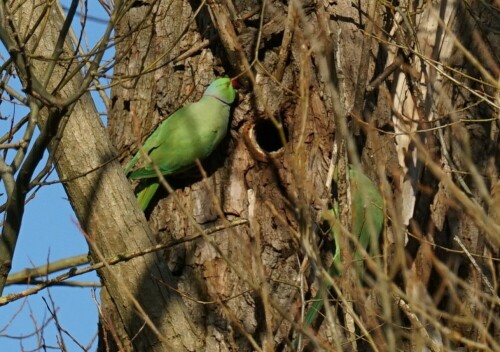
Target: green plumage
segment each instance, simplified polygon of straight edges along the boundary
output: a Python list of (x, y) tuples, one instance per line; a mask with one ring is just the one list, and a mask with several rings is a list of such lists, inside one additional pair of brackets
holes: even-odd
[[(351, 216), (352, 220), (351, 224), (352, 232), (359, 241), (361, 247), (367, 250), (370, 244), (378, 240), (383, 228), (384, 220), (383, 199), (376, 185), (364, 174), (351, 166), (349, 168), (349, 174), (351, 197)], [(331, 229), (335, 244), (335, 251), (332, 263), (329, 269), (330, 276), (337, 276), (341, 275), (342, 261), (340, 250), (340, 233), (338, 204), (336, 201), (331, 211), (333, 220)], [(316, 296), (313, 303), (307, 312), (304, 321), (304, 326), (311, 326), (315, 320), (323, 305), (323, 300), (320, 294), (321, 290)], [(355, 249), (354, 257), (357, 267), (358, 278), (362, 278), (363, 274), (362, 257), (361, 251)], [(323, 288), (323, 292), (327, 291), (330, 287), (328, 283)]]
[[(227, 132), (230, 113), (230, 105), (234, 102), (235, 92), (230, 78), (218, 78), (210, 84), (199, 101), (185, 106), (175, 112), (171, 116), (161, 123), (157, 129), (147, 138), (142, 147), (125, 167), (125, 172), (130, 179), (153, 179), (158, 177), (153, 165), (156, 165), (164, 177), (184, 171), (193, 166), (197, 159), (202, 160), (209, 156), (223, 139)], [(145, 182), (145, 186), (137, 195), (139, 206), (145, 210), (159, 186), (158, 182), (151, 180)], [(150, 163), (143, 153), (146, 153), (152, 163)], [(133, 169), (139, 163), (140, 167)]]
[[(377, 242), (382, 231), (384, 223), (384, 216), (383, 199), (377, 186), (363, 173), (350, 167), (350, 180), (352, 204), (352, 229), (353, 233), (359, 240), (361, 247), (365, 249), (370, 248), (370, 254), (373, 255), (373, 247), (369, 246), (374, 242)], [(356, 250), (354, 254), (354, 259), (358, 265), (358, 275), (362, 275), (362, 251)]]

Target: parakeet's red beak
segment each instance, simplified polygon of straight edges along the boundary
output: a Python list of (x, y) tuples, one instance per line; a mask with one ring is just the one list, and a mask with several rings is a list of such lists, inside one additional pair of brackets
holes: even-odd
[(236, 79), (232, 79), (231, 82), (231, 83), (233, 87), (234, 88), (238, 88), (240, 85)]

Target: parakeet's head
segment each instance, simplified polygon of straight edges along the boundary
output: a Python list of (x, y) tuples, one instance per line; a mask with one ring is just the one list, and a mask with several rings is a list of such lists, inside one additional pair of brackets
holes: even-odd
[(216, 98), (222, 101), (227, 104), (232, 104), (235, 99), (235, 91), (233, 87), (232, 82), (230, 78), (224, 77), (226, 78), (219, 78), (213, 81), (207, 88), (204, 93), (204, 96), (211, 96)]

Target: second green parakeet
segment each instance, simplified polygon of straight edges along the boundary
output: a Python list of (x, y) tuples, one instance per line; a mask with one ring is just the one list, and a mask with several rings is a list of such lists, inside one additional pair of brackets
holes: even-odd
[[(351, 227), (353, 235), (357, 238), (361, 247), (367, 250), (373, 241), (378, 241), (384, 225), (384, 208), (383, 199), (376, 185), (361, 171), (349, 165), (349, 176), (351, 196)], [(343, 262), (340, 250), (340, 238), (341, 234), (339, 222), (339, 214), (338, 203), (335, 202), (331, 211), (332, 219), (331, 231), (335, 242), (335, 251), (332, 263), (329, 269), (329, 275), (334, 276), (340, 276)], [(304, 326), (311, 326), (323, 305), (323, 300), (318, 292), (313, 303), (307, 312), (304, 321)], [(355, 250), (353, 259), (356, 263), (358, 276), (361, 279), (363, 275), (363, 257), (360, 250)], [(331, 285), (325, 284), (324, 290), (328, 290)]]
[[(202, 160), (209, 156), (224, 138), (227, 132), (230, 114), (230, 107), (235, 99), (235, 92), (230, 78), (218, 78), (208, 86), (200, 100), (182, 107), (161, 123), (155, 131), (147, 138), (142, 147), (125, 167), (125, 172), (130, 179), (152, 179), (157, 177), (153, 164), (157, 166), (163, 175), (167, 176), (182, 172), (192, 167), (197, 159)], [(141, 209), (145, 210), (159, 186), (158, 182), (148, 181), (148, 183), (137, 195), (138, 202)], [(146, 153), (151, 161), (147, 159), (143, 153)], [(134, 169), (138, 163), (139, 167)]]

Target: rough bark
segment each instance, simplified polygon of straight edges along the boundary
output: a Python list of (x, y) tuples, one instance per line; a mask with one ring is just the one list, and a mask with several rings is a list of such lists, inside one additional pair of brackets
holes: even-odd
[[(442, 319), (430, 308), (435, 306), (453, 315), (460, 301), (455, 298), (454, 284), (448, 285), (447, 274), (454, 272), (471, 283), (460, 295), (469, 302), (459, 313), (471, 320), (481, 305), (474, 306), (471, 294), (483, 291), (485, 286), (465, 254), (453, 256), (433, 245), (453, 247), (453, 236), (470, 237), (465, 247), (475, 254), (487, 252), (488, 247), (480, 240), (483, 230), (454, 193), (426, 163), (440, 162), (448, 170), (438, 138), (436, 119), (458, 120), (447, 113), (475, 99), (471, 95), (458, 100), (455, 82), (443, 80), (453, 88), (444, 106), (428, 58), (448, 63), (440, 36), (445, 32), (437, 25), (428, 27), (431, 11), (441, 10), (428, 3), (409, 6), (402, 21), (394, 7), (355, 5), (350, 2), (304, 2), (300, 7), (286, 6), (280, 1), (266, 1), (262, 29), (260, 24), (261, 2), (210, 1), (185, 31), (183, 25), (194, 15), (198, 1), (157, 4), (133, 8), (116, 28), (118, 39), (138, 28), (137, 36), (118, 44), (116, 73), (121, 79), (112, 91), (113, 104), (109, 122), (112, 139), (126, 158), (161, 120), (184, 102), (196, 100), (215, 73), (235, 75), (258, 55), (258, 61), (246, 75), (226, 143), (203, 164), (208, 176), (205, 180), (196, 169), (180, 178), (169, 178), (176, 194), (159, 193), (146, 213), (158, 240), (181, 239), (196, 234), (199, 228), (210, 229), (238, 218), (248, 219), (248, 225), (217, 231), (209, 240), (200, 238), (165, 252), (165, 258), (197, 328), (202, 331), (205, 351), (266, 349), (271, 350), (293, 349), (285, 340), (294, 338), (291, 321), (300, 321), (302, 268), (306, 298), (316, 293), (315, 272), (304, 263), (306, 256), (313, 266), (328, 260), (331, 249), (330, 237), (322, 232), (321, 211), (326, 210), (332, 197), (329, 170), (336, 161), (347, 159), (341, 141), (350, 139), (356, 148), (347, 150), (351, 164), (360, 159), (365, 172), (382, 186), (387, 205), (387, 223), (373, 275), (377, 284), (365, 286), (355, 285), (347, 272), (338, 282), (344, 297), (354, 300), (340, 303), (337, 311), (326, 317), (319, 337), (310, 348), (339, 346), (362, 350), (368, 348), (411, 350), (424, 344), (434, 350), (445, 345), (454, 348), (476, 341), (495, 345), (489, 337), (480, 338), (477, 326), (468, 329), (452, 319)], [(498, 165), (493, 149), (485, 147), (483, 124), (477, 134), (457, 126), (445, 129), (450, 147), (462, 140), (453, 133), (458, 128), (471, 147), (488, 150), (486, 158), (473, 160), (483, 173), (488, 165), (497, 171)], [(440, 324), (456, 328), (468, 341), (446, 333)], [(288, 142), (283, 148), (273, 120), (278, 121)], [(452, 152), (461, 168), (468, 169), (464, 153)], [(348, 309), (353, 309), (361, 318), (365, 329), (355, 323)], [(477, 105), (483, 115), (493, 117), (491, 106)], [(393, 297), (404, 297), (417, 314)], [(340, 126), (347, 121), (348, 135), (341, 137)], [(395, 142), (395, 133), (405, 128), (405, 136)], [(484, 207), (480, 192), (475, 188), (472, 193)], [(431, 153), (423, 157), (419, 142)], [(189, 51), (206, 40), (208, 44), (195, 51)], [(413, 328), (411, 336), (397, 326)], [(498, 138), (487, 128), (492, 144)], [(457, 270), (466, 261), (467, 274)], [(435, 315), (430, 321), (422, 310)], [(357, 342), (356, 335), (365, 333), (363, 340)], [(451, 2), (445, 10), (456, 11)], [(383, 44), (387, 41), (395, 42), (397, 46)]]
[[(288, 30), (294, 35), (291, 52), (285, 51), (286, 64), (282, 81), (278, 84), (260, 70), (256, 70), (257, 83), (262, 92), (259, 98), (246, 88), (240, 89), (240, 98), (231, 123), (231, 134), (221, 148), (204, 163), (209, 176), (202, 181), (195, 170), (188, 181), (171, 179), (179, 202), (170, 194), (167, 198), (165, 192), (158, 196), (149, 215), (150, 224), (160, 239), (179, 239), (196, 233), (195, 223), (206, 230), (238, 218), (249, 219), (249, 225), (218, 232), (212, 237), (213, 243), (200, 239), (178, 247), (165, 254), (169, 265), (178, 280), (179, 289), (189, 297), (185, 301), (198, 326), (205, 330), (205, 351), (251, 350), (251, 343), (244, 335), (248, 332), (258, 344), (273, 350), (289, 333), (290, 325), (263, 297), (263, 291), (251, 289), (256, 285), (267, 291), (281, 310), (291, 308), (286, 318), (293, 319), (298, 310), (296, 284), (302, 255), (298, 254), (297, 231), (304, 226), (313, 237), (313, 225), (317, 220), (319, 211), (329, 198), (327, 176), (332, 152), (333, 130), (332, 111), (320, 96), (321, 84), (311, 57), (301, 45), (306, 41), (290, 22)], [(134, 76), (165, 52), (170, 53), (156, 63), (156, 71), (115, 87), (112, 98), (115, 102), (110, 119), (110, 133), (121, 150), (127, 150), (137, 139), (130, 127), (138, 120), (143, 138), (166, 112), (172, 112), (176, 102), (182, 101), (189, 88), (195, 86), (196, 90), (190, 100), (197, 99), (204, 86), (212, 77), (212, 71), (236, 74), (227, 60), (222, 43), (214, 39), (209, 47), (201, 50), (177, 65), (186, 70), (174, 70), (175, 65), (161, 65), (175, 60), (176, 55), (193, 46), (204, 38), (209, 39), (215, 29), (205, 8), (176, 46), (177, 31), (196, 8), (197, 2), (183, 4), (183, 10), (176, 10), (163, 3), (157, 9), (164, 20), (154, 22), (155, 34), (152, 38), (147, 30), (140, 32), (137, 40), (117, 47), (117, 56), (135, 58), (117, 66), (117, 75)], [(287, 19), (287, 8), (277, 2), (268, 4), (265, 13), (265, 24), (275, 23), (277, 34), (270, 25), (261, 39), (262, 62), (270, 71), (275, 70), (279, 61), (280, 38)], [(249, 55), (253, 55), (252, 45), (256, 45), (258, 29), (244, 22), (239, 29), (241, 47)], [(119, 36), (137, 23), (150, 23), (143, 17), (148, 9), (131, 12), (116, 30)], [(277, 152), (273, 157), (264, 155), (245, 135), (254, 128), (258, 131), (258, 145)], [(269, 117), (280, 119), (289, 142), (285, 148), (281, 148), (278, 134)], [(259, 12), (260, 3), (248, 2), (244, 4), (235, 3), (237, 14)], [(211, 16), (224, 24), (222, 17), (226, 8), (211, 8)], [(220, 304), (201, 304), (197, 301), (216, 302)], [(301, 82), (303, 91), (299, 93), (297, 82)], [(227, 257), (223, 258), (214, 247), (222, 251)], [(253, 157), (260, 153), (260, 161)], [(317, 22), (313, 13), (310, 19)]]

